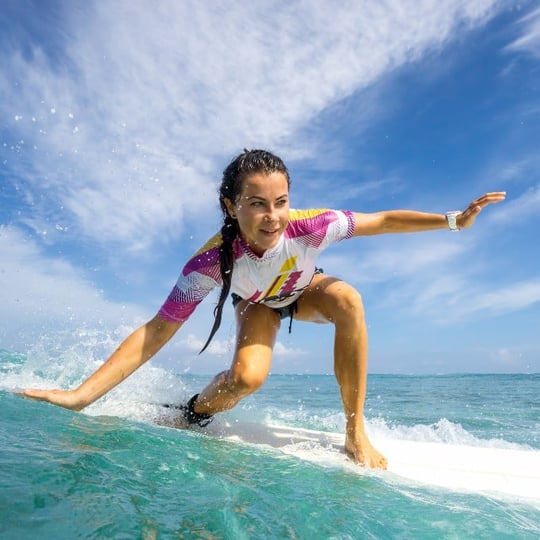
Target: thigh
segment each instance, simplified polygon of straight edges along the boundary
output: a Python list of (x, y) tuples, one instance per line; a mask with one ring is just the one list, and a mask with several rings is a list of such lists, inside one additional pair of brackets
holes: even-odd
[(241, 378), (258, 379), (262, 383), (270, 371), (273, 348), (281, 323), (280, 318), (275, 311), (263, 305), (250, 303), (246, 301), (240, 301), (236, 307), (237, 332), (234, 356), (231, 367), (231, 375), (235, 375)]
[(316, 274), (310, 284), (302, 294), (298, 301), (298, 309), (294, 317), (299, 320), (320, 323), (335, 323), (337, 318), (341, 316), (346, 316), (355, 313), (363, 316), (363, 309), (361, 297), (357, 290), (347, 283), (337, 278), (323, 274)]

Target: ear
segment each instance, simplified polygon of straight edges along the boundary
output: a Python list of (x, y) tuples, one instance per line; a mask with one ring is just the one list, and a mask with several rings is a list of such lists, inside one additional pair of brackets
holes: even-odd
[(234, 207), (234, 205), (230, 199), (226, 198), (223, 199), (223, 200), (226, 207), (229, 215), (232, 219), (236, 219), (236, 213)]

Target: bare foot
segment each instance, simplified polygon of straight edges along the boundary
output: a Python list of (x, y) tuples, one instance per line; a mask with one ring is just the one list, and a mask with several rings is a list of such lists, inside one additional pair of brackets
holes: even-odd
[(85, 405), (80, 402), (74, 391), (68, 390), (50, 390), (26, 389), (20, 394), (26, 397), (47, 402), (69, 409), (78, 411), (84, 408)]
[(355, 437), (347, 435), (345, 443), (345, 450), (347, 454), (354, 462), (366, 466), (364, 467), (387, 469), (387, 459), (378, 451), (374, 448), (365, 434)]

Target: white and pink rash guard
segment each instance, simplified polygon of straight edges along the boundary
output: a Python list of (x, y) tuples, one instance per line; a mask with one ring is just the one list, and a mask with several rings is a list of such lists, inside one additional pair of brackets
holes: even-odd
[[(275, 247), (266, 251), (261, 257), (257, 256), (240, 236), (235, 239), (233, 246), (235, 260), (232, 277), (231, 292), (250, 302), (263, 303), (272, 308), (281, 308), (294, 302), (311, 281), (316, 269), (316, 260), (319, 254), (331, 244), (349, 238), (353, 235), (355, 220), (352, 212), (323, 209), (290, 210), (290, 220), (284, 233)], [(213, 289), (222, 285), (219, 258), (219, 248), (221, 244), (221, 234), (216, 234), (189, 260), (183, 269), (176, 284), (158, 313), (159, 317), (170, 322), (185, 322), (198, 305)]]

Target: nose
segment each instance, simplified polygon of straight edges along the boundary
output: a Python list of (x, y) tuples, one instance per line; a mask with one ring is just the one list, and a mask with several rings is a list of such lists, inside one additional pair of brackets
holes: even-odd
[(264, 219), (268, 222), (273, 222), (277, 220), (277, 212), (275, 206), (271, 205), (272, 206), (269, 206), (266, 213), (265, 214)]

